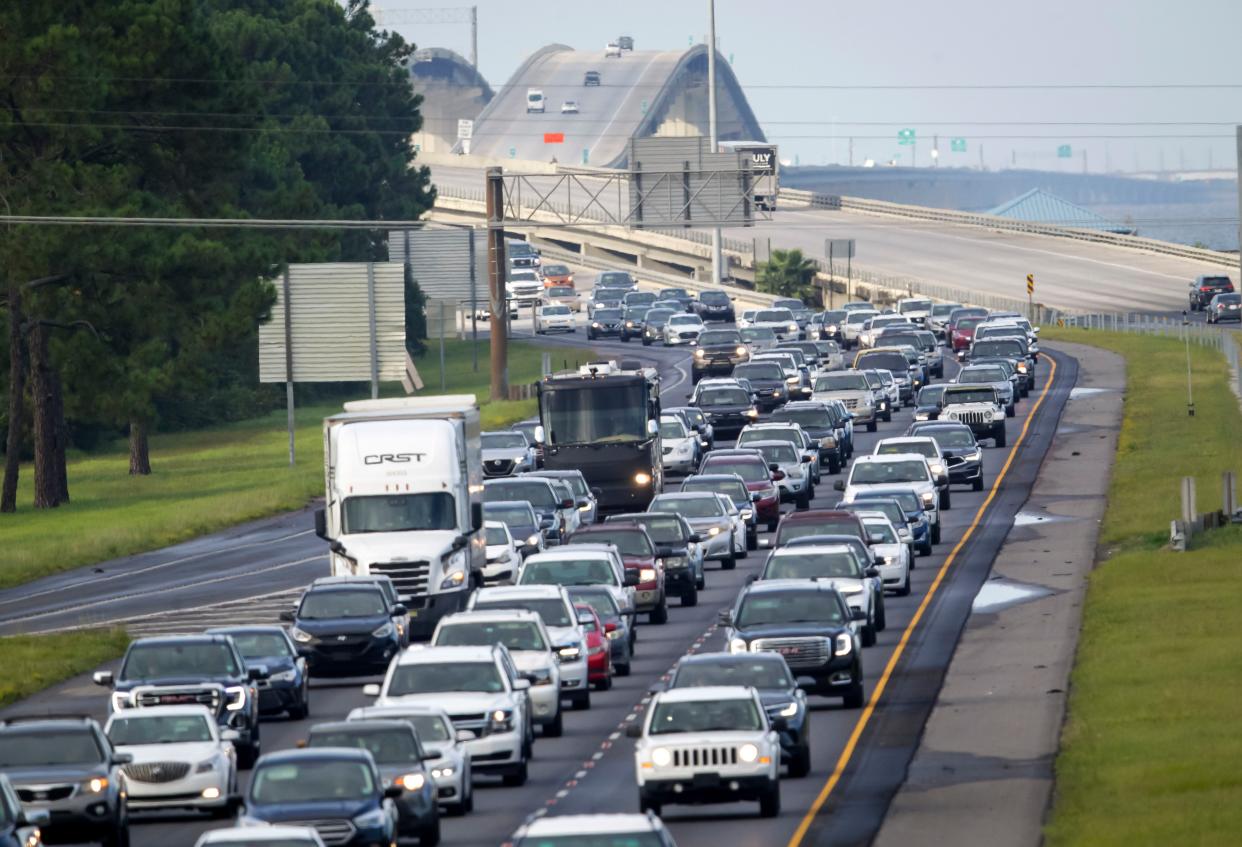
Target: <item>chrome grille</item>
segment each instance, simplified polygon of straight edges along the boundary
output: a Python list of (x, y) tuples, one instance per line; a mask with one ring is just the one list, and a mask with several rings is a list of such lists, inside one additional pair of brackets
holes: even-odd
[(351, 821), (344, 819), (320, 820), (308, 821), (304, 824), (314, 828), (324, 843), (328, 847), (345, 844), (351, 840), (355, 833), (355, 828)]
[(425, 561), (416, 561), (412, 562), (392, 562), (374, 563), (370, 565), (370, 572), (374, 575), (387, 575), (392, 581), (399, 597), (403, 600), (413, 597), (421, 597), (426, 595), (428, 591), (430, 564)]
[(135, 694), (134, 701), (139, 708), (167, 705), (203, 705), (214, 713), (218, 713), (222, 706), (221, 688), (185, 688), (173, 687), (167, 688), (157, 687), (138, 690)]
[(485, 475), (492, 476), (505, 476), (509, 475), (513, 472), (515, 465), (515, 461), (510, 459), (497, 459), (487, 461), (483, 463), (483, 468)]
[(846, 398), (842, 400), (845, 408), (852, 410), (859, 406), (859, 400), (856, 398)]
[(950, 419), (969, 424), (987, 424), (992, 422), (987, 416), (988, 413), (980, 411), (967, 411), (953, 411), (948, 414)]
[(819, 667), (831, 658), (831, 647), (829, 639), (815, 637), (813, 638), (776, 638), (758, 639), (752, 642), (752, 651), (757, 652), (773, 652), (782, 655), (790, 667)]
[(191, 765), (186, 762), (148, 762), (146, 763), (132, 763), (124, 766), (123, 771), (127, 778), (136, 782), (149, 783), (165, 783), (180, 780), (188, 774)]
[(714, 746), (677, 749), (672, 750), (674, 767), (708, 767), (728, 765), (734, 765), (738, 763), (737, 748), (732, 746)]

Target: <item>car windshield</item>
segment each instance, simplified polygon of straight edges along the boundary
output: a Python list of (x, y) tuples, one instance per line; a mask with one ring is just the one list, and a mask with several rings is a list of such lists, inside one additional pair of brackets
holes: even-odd
[(777, 542), (778, 546), (798, 538), (817, 535), (828, 535), (839, 534), (858, 535), (859, 531), (856, 518), (846, 515), (827, 517), (818, 517), (813, 520), (795, 521), (782, 524), (779, 528)]
[(456, 527), (455, 502), (453, 495), (447, 492), (426, 492), (414, 494), (357, 496), (348, 497), (344, 500), (343, 515), (343, 529), (346, 534), (413, 531), (450, 530)]
[(390, 697), (460, 691), (495, 693), (503, 692), (505, 688), (499, 670), (492, 661), (457, 661), (452, 663), (424, 662), (409, 664), (399, 664), (393, 669), (386, 695)]
[(256, 805), (326, 802), (355, 802), (376, 797), (379, 790), (371, 769), (361, 762), (326, 759), (300, 762), (278, 762), (258, 766), (253, 775), (249, 799)]
[(759, 712), (753, 701), (748, 699), (726, 699), (718, 700), (674, 702), (660, 702), (655, 707), (648, 730), (650, 736), (677, 733), (693, 733), (723, 731), (758, 731), (765, 728)]
[(715, 686), (749, 686), (759, 689), (793, 689), (794, 681), (785, 661), (781, 659), (767, 660), (756, 658), (722, 658), (712, 661), (687, 661), (677, 669), (672, 688)]
[[(791, 444), (762, 444), (754, 445), (763, 455), (767, 462), (784, 465), (797, 464), (800, 458), (799, 454)], [(747, 443), (753, 443), (753, 439)]]
[(504, 644), (509, 650), (534, 651), (544, 651), (550, 649), (535, 622), (527, 621), (503, 621), (446, 623), (439, 629), (434, 642), (435, 646), (490, 646), (497, 643)]
[(973, 346), (971, 352), (971, 356), (1001, 356), (1026, 357), (1026, 348), (1021, 340), (1007, 338), (991, 339), (978, 342)]
[(588, 604), (605, 623), (620, 619), (620, 609), (611, 592), (596, 590), (585, 590), (580, 588), (570, 589), (570, 595), (573, 602), (577, 604)]
[(597, 279), (597, 285), (600, 287), (630, 287), (632, 284), (632, 280), (628, 272), (614, 272), (602, 272)]
[(561, 627), (572, 626), (573, 623), (563, 601), (557, 597), (552, 598), (508, 599), (481, 599), (476, 602), (473, 608), (478, 610), (511, 609), (527, 610), (539, 614), (546, 627)]
[(908, 371), (909, 363), (904, 355), (894, 352), (875, 352), (873, 353), (864, 353), (857, 358), (854, 364), (858, 369), (882, 369), (890, 371), (896, 371), (904, 375)]
[(961, 370), (958, 376), (959, 381), (964, 382), (1004, 382), (1009, 378), (1001, 367), (968, 367)]
[(833, 418), (826, 408), (818, 407), (806, 407), (791, 409), (787, 408), (781, 409), (772, 414), (771, 420), (775, 421), (795, 423), (803, 427), (826, 428), (833, 426)]
[(903, 314), (914, 311), (930, 311), (932, 304), (930, 300), (908, 300), (899, 304), (898, 311)]
[(195, 679), (239, 675), (240, 670), (235, 661), (234, 653), (227, 643), (213, 642), (136, 644), (130, 650), (121, 669), (119, 678), (137, 680), (176, 677), (187, 677)]
[(653, 555), (654, 551), (651, 546), (648, 535), (641, 529), (604, 529), (594, 530), (571, 536), (569, 543), (583, 543), (614, 544), (624, 556), (633, 556), (640, 557)]
[(995, 402), (996, 397), (994, 389), (989, 387), (974, 389), (962, 389), (946, 390), (942, 397), (942, 405), (980, 403), (991, 404)]
[[(540, 401), (549, 444), (621, 443), (644, 441), (650, 437), (647, 432), (648, 385), (644, 380), (632, 379), (618, 384), (593, 386), (589, 383), (575, 387), (559, 387), (543, 390)], [(529, 499), (524, 496), (506, 499)]]
[(749, 502), (750, 496), (744, 482), (724, 479), (718, 480), (700, 480), (693, 476), (688, 478), (683, 482), (681, 490), (685, 492), (709, 492), (723, 494), (736, 502)]
[(917, 405), (922, 406), (931, 406), (938, 405), (945, 391), (945, 387), (942, 383), (935, 385), (930, 385), (920, 389), (917, 400)]
[(681, 288), (665, 288), (658, 292), (659, 296), (664, 299), (673, 299), (677, 300), (684, 299), (689, 299), (689, 295), (685, 289)]
[(565, 559), (561, 558), (545, 561), (527, 561), (522, 567), (518, 584), (525, 585), (562, 585), (566, 586), (583, 585), (618, 585), (614, 568), (608, 561), (597, 556), (583, 559)]
[(685, 427), (679, 420), (661, 419), (659, 426), (659, 433), (662, 438), (679, 439), (684, 439), (687, 435)]
[(770, 309), (760, 310), (756, 315), (754, 319), (757, 323), (770, 322), (770, 323), (777, 322), (788, 323), (794, 320), (791, 310), (786, 308), (782, 309)]
[(493, 527), (485, 526), (485, 542), (487, 546), (505, 545), (510, 543), (510, 538), (504, 527)]
[(972, 330), (986, 319), (984, 316), (969, 316), (957, 319), (954, 323), (957, 329), (970, 329)]
[(906, 514), (902, 507), (897, 501), (890, 498), (872, 500), (859, 497), (854, 503), (842, 507), (856, 513), (863, 512), (881, 512), (895, 525), (903, 526), (907, 523)]
[(664, 323), (675, 313), (670, 310), (662, 308), (652, 308), (646, 314), (646, 320), (649, 324)]
[(595, 320), (610, 321), (614, 321), (621, 320), (623, 314), (621, 309), (617, 308), (604, 308), (595, 310), (594, 316)]
[[(509, 257), (530, 257), (536, 255), (535, 251), (529, 243), (520, 241), (510, 242), (506, 245)], [(543, 95), (537, 95), (533, 99), (541, 99)]]
[(869, 385), (864, 374), (856, 372), (852, 373), (831, 373), (820, 376), (815, 383), (814, 390), (818, 392), (848, 390), (869, 390)]
[(570, 274), (570, 270), (566, 265), (556, 264), (545, 264), (543, 268), (545, 276), (566, 276)]
[(851, 485), (864, 484), (878, 484), (912, 482), (925, 482), (928, 477), (926, 461), (902, 460), (900, 461), (868, 462), (859, 462), (855, 464), (849, 481)]
[(493, 519), (504, 523), (512, 528), (516, 526), (529, 527), (537, 522), (529, 505), (525, 503), (511, 505), (507, 504), (500, 504), (484, 503), (484, 519)]
[(774, 330), (766, 327), (748, 327), (738, 330), (744, 342), (775, 342), (776, 338)]
[(708, 291), (700, 293), (699, 298), (700, 302), (711, 305), (728, 305), (730, 301), (726, 293), (718, 291)]
[(316, 731), (312, 730), (309, 739), (309, 747), (357, 748), (369, 751), (377, 765), (417, 764), (421, 762), (422, 752), (415, 734), (408, 728), (378, 728), (372, 729), (359, 727), (358, 729), (344, 728)]
[(213, 738), (206, 715), (170, 715), (148, 716), (133, 715), (114, 719), (108, 730), (108, 735), (114, 746), (212, 742)]
[(361, 618), (388, 615), (388, 609), (381, 591), (372, 589), (333, 589), (329, 590), (313, 590), (304, 595), (297, 617), (306, 620), (348, 618)]
[(650, 306), (640, 305), (635, 306), (627, 306), (625, 310), (625, 317), (627, 321), (641, 321), (650, 310)]
[(230, 634), (243, 659), (253, 659), (275, 657), (293, 657), (293, 652), (290, 648), (287, 640), (282, 633), (231, 632)]
[(741, 343), (741, 335), (739, 331), (735, 330), (710, 330), (702, 332), (699, 340), (700, 346), (721, 345), (736, 345)]
[(1242, 303), (1242, 294), (1232, 293), (1234, 294), (1221, 294), (1216, 296), (1219, 303), (1228, 304), (1235, 304)]
[(747, 446), (759, 441), (783, 441), (800, 448), (804, 443), (800, 432), (792, 429), (770, 428), (749, 430), (738, 437), (737, 447)]
[(542, 314), (545, 316), (560, 316), (570, 314), (570, 309), (566, 306), (546, 306), (542, 308)]
[(623, 302), (627, 305), (645, 305), (649, 306), (652, 303), (656, 302), (656, 295), (651, 292), (635, 292), (626, 293), (623, 298)]
[(930, 458), (938, 457), (939, 452), (935, 443), (931, 441), (915, 440), (908, 441), (886, 442), (877, 445), (875, 453), (879, 455), (909, 453), (917, 453)]
[(798, 548), (793, 548), (796, 552), (781, 552), (773, 556), (766, 566), (764, 572), (764, 579), (810, 579), (818, 577), (828, 577), (861, 579), (862, 575), (857, 562), (852, 552), (844, 549), (831, 552), (806, 552)]
[(741, 628), (775, 624), (810, 623), (840, 624), (845, 621), (838, 603), (832, 601), (832, 596), (818, 590), (808, 591), (754, 592), (745, 596), (735, 617), (735, 626)]
[(937, 304), (932, 306), (932, 310), (931, 313), (933, 317), (947, 317), (955, 310), (961, 308), (959, 304)]
[(555, 298), (576, 297), (576, 292), (574, 288), (566, 286), (552, 286), (547, 292), (547, 296)]
[(736, 377), (754, 380), (773, 380), (780, 381), (784, 379), (784, 372), (780, 365), (773, 362), (760, 362), (736, 366), (732, 374)]
[(720, 457), (714, 458), (709, 457), (703, 464), (700, 470), (704, 473), (735, 474), (741, 477), (744, 481), (749, 483), (770, 481), (770, 472), (766, 464), (761, 459)]
[(709, 406), (749, 405), (750, 399), (746, 391), (740, 388), (709, 388), (703, 390), (698, 401), (701, 406)]
[(943, 448), (972, 448), (976, 446), (976, 440), (973, 434), (968, 428), (960, 427), (946, 428), (929, 429), (926, 434), (931, 436)]
[(482, 433), (481, 438), (482, 449), (504, 449), (515, 448), (522, 449), (528, 446), (526, 436), (519, 432), (498, 432), (494, 433)]
[[(882, 499), (891, 499), (896, 501), (906, 513), (922, 511), (922, 505), (917, 495), (911, 491), (890, 491), (883, 493)], [(855, 500), (855, 504), (867, 503), (871, 502), (864, 492), (860, 492)]]
[(89, 764), (94, 765), (104, 761), (104, 753), (92, 732), (84, 729), (11, 731), (0, 732), (0, 770), (28, 767), (61, 766)]
[(554, 487), (548, 480), (534, 479), (523, 480), (516, 479), (512, 480), (500, 480), (486, 483), (484, 489), (484, 500), (517, 500), (529, 502), (534, 508), (548, 510), (557, 508), (559, 504)]
[(874, 521), (864, 521), (864, 525), (872, 539), (878, 539), (878, 543), (892, 544), (899, 542), (893, 528), (893, 524), (889, 521), (884, 522)]
[(702, 326), (702, 320), (694, 315), (673, 315), (668, 322), (670, 326)]
[(686, 497), (672, 498), (657, 496), (649, 506), (649, 511), (676, 514), (689, 518), (698, 518), (717, 517), (725, 514), (724, 506), (716, 496)]
[(862, 325), (877, 314), (873, 312), (857, 310), (852, 310), (846, 318), (846, 323), (852, 325)]

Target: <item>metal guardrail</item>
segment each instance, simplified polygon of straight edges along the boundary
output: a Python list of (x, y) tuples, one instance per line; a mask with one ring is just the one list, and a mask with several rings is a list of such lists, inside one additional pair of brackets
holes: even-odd
[(1231, 334), (1220, 327), (1203, 324), (1189, 324), (1176, 317), (1151, 315), (1136, 313), (1092, 313), (1062, 316), (1061, 321), (1063, 326), (1094, 330), (1139, 334), (1172, 338), (1221, 351), (1232, 364), (1237, 361), (1238, 349)]

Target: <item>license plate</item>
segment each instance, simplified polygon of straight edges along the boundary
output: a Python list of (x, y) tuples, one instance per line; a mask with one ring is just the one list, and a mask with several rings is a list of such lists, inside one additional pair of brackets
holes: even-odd
[(694, 787), (705, 788), (715, 787), (721, 785), (721, 778), (719, 774), (715, 773), (698, 773), (693, 776), (692, 783)]

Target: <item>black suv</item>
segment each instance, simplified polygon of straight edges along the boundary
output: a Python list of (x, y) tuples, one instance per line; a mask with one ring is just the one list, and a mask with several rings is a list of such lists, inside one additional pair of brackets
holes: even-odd
[(791, 395), (783, 369), (778, 362), (760, 360), (740, 365), (734, 369), (733, 377), (748, 380), (756, 396), (755, 405), (762, 411), (772, 411), (789, 400)]
[(668, 689), (711, 686), (748, 686), (756, 689), (771, 722), (782, 718), (787, 726), (780, 734), (782, 761), (788, 765), (790, 777), (805, 777), (811, 769), (810, 719), (806, 696), (785, 660), (775, 653), (738, 654), (722, 653), (702, 653), (683, 656), (674, 667)]
[(861, 708), (864, 702), (863, 674), (858, 626), (867, 616), (863, 609), (852, 610), (831, 581), (799, 580), (769, 580), (749, 584), (740, 592), (733, 607), (720, 613), (720, 622), (726, 629), (726, 643), (730, 653), (777, 653), (783, 657), (793, 672), (799, 675), (799, 686), (812, 693), (842, 697), (845, 708)]
[(1191, 311), (1203, 310), (1216, 294), (1231, 293), (1235, 291), (1231, 280), (1228, 276), (1204, 275), (1198, 277), (1189, 284), (1189, 307)]
[(692, 379), (695, 383), (705, 375), (728, 375), (732, 373), (735, 366), (747, 362), (750, 356), (749, 351), (743, 342), (739, 331), (735, 329), (705, 329), (700, 334), (692, 359)]
[(237, 750), (239, 767), (250, 768), (261, 753), (257, 682), (269, 678), (269, 670), (263, 665), (247, 665), (230, 636), (205, 634), (143, 638), (131, 642), (117, 674), (103, 670), (94, 674), (94, 683), (113, 689), (109, 698), (109, 712), (154, 706), (198, 704), (207, 707), (215, 716), (220, 728), (235, 730), (240, 737), (234, 743)]
[(612, 337), (623, 338), (624, 316), (621, 308), (599, 308), (595, 310), (587, 329), (587, 336), (588, 340), (604, 337)]
[(962, 423), (947, 421), (930, 420), (925, 422), (915, 421), (906, 431), (907, 435), (932, 437), (937, 441), (945, 458), (951, 484), (970, 484), (973, 491), (982, 491), (986, 484), (983, 467), (983, 453), (970, 426)]
[(716, 435), (722, 437), (727, 433), (735, 434), (748, 424), (754, 422), (758, 417), (758, 411), (746, 390), (736, 385), (703, 383), (703, 387), (692, 400), (691, 404), (701, 410), (711, 424)]
[[(0, 723), (0, 773), (7, 776), (22, 806), (24, 819), (32, 823), (47, 816), (49, 821), (39, 824), (47, 841), (100, 843), (106, 847), (129, 847), (125, 777), (122, 768), (133, 760), (129, 754), (115, 752), (109, 740), (96, 721), (88, 717), (50, 717), (11, 718)], [(6, 807), (10, 799), (6, 797), (0, 800)], [(0, 819), (0, 839), (5, 825)]]
[(584, 73), (584, 78), (583, 83), (584, 87), (599, 86), (601, 85), (601, 75), (599, 71), (593, 70), (589, 70)]
[(821, 468), (826, 467), (831, 474), (839, 473), (846, 462), (846, 446), (840, 437), (841, 423), (836, 414), (836, 409), (820, 402), (810, 401), (799, 401), (789, 403), (773, 412), (770, 420), (774, 422), (788, 422), (797, 424), (816, 443), (818, 450), (818, 461)]
[(704, 322), (711, 321), (722, 321), (732, 323), (735, 319), (735, 312), (732, 300), (725, 291), (716, 290), (701, 291), (696, 301), (692, 301), (691, 306)]

